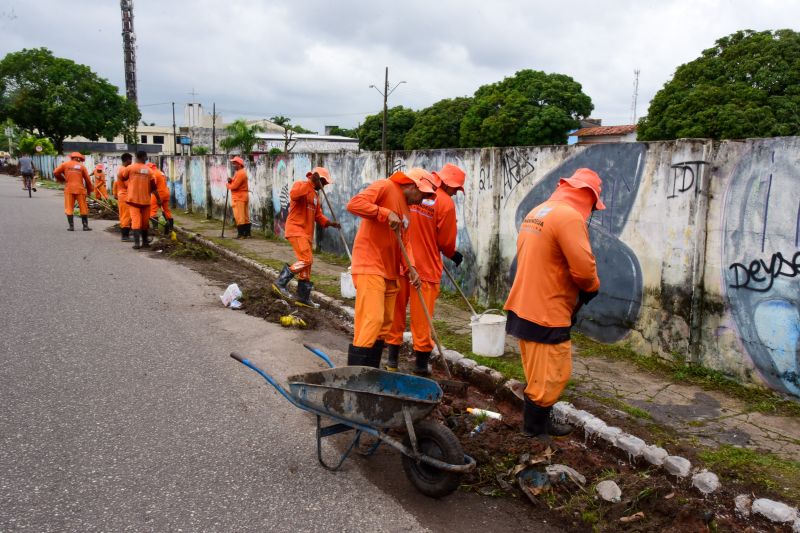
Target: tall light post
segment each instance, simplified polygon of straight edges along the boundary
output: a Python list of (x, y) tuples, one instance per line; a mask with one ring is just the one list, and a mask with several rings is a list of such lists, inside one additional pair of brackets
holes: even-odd
[(384, 90), (382, 91), (374, 85), (370, 85), (369, 87), (374, 89), (382, 95), (384, 100), (383, 111), (382, 138), (382, 151), (384, 152), (385, 162), (385, 172), (388, 177), (390, 169), (389, 157), (387, 147), (387, 134), (388, 112), (388, 96), (400, 85), (406, 83), (406, 81), (401, 81), (389, 90), (388, 69), (388, 65), (385, 69), (385, 77)]

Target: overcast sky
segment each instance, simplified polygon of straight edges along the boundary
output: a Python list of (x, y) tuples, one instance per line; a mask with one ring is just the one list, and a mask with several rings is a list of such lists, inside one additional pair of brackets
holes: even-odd
[[(740, 29), (765, 30), (799, 26), (800, 2), (792, 0), (585, 0), (558, 1), (454, 0), (355, 1), (345, 0), (134, 0), (139, 102), (145, 120), (171, 125), (170, 102), (175, 101), (179, 126), (183, 121), (183, 104), (194, 98), (210, 110), (213, 101), (227, 122), (239, 117), (266, 118), (280, 113), (309, 129), (320, 130), (327, 123), (351, 128), (382, 107), (382, 96), (368, 85), (383, 86), (384, 67), (389, 66), (390, 85), (406, 80), (390, 97), (390, 106), (401, 105), (419, 110), (443, 98), (471, 95), (479, 86), (501, 80), (524, 68), (567, 74), (579, 82), (594, 104), (593, 115), (607, 125), (630, 123), (634, 69), (640, 69), (638, 116), (645, 114), (651, 97), (672, 75), (676, 67), (695, 58), (717, 39)], [(87, 65), (124, 91), (120, 4), (118, 0), (0, 0), (0, 56), (25, 48), (48, 47), (56, 55)]]

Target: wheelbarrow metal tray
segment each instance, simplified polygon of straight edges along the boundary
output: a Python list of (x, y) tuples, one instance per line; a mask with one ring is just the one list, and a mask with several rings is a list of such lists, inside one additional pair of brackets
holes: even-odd
[(403, 410), (404, 406), (414, 422), (424, 419), (441, 402), (442, 390), (436, 382), (426, 378), (381, 370), (369, 367), (352, 366), (334, 368), (288, 377), (290, 393), (299, 403), (317, 412), (372, 427), (384, 429), (400, 427), (405, 424)]

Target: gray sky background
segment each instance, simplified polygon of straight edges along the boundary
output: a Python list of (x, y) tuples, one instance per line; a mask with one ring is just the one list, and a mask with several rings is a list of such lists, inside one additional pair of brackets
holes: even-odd
[[(390, 106), (401, 105), (419, 110), (443, 98), (471, 95), (479, 86), (501, 80), (524, 68), (568, 74), (581, 84), (596, 106), (592, 115), (607, 125), (630, 123), (634, 68), (640, 69), (638, 116), (645, 114), (651, 97), (670, 79), (676, 67), (694, 59), (717, 39), (740, 29), (799, 29), (800, 2), (791, 0), (626, 0), (608, 1), (406, 0), (402, 2), (338, 0), (134, 0), (139, 100), (144, 120), (171, 125), (171, 107), (162, 103), (175, 101), (179, 126), (183, 121), (183, 104), (192, 100), (192, 89), (209, 112), (214, 101), (226, 122), (239, 117), (266, 118), (280, 113), (309, 129), (320, 130), (326, 123), (352, 127), (382, 107), (382, 98), (369, 84), (383, 85), (384, 66), (389, 66), (390, 85), (405, 80), (390, 97)], [(124, 91), (120, 6), (118, 0), (0, 0), (0, 56), (25, 48), (48, 47), (55, 54), (87, 65)]]

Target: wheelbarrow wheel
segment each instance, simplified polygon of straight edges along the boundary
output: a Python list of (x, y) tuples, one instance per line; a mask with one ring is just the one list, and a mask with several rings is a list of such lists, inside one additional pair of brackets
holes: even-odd
[[(464, 453), (460, 443), (457, 438), (447, 427), (430, 420), (425, 420), (414, 426), (418, 449), (423, 454), (450, 464), (459, 465), (464, 464)], [(421, 462), (417, 462), (412, 458), (402, 454), (402, 465), (407, 477), (420, 492), (430, 497), (439, 498), (449, 495), (460, 486), (462, 474), (441, 470)], [(406, 435), (404, 444), (411, 449), (410, 438)]]

